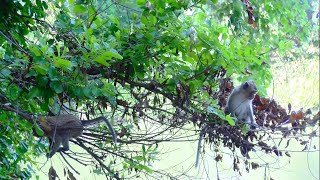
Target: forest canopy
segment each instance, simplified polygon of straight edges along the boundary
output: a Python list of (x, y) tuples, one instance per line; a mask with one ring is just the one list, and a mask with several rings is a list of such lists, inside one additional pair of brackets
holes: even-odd
[[(103, 125), (85, 131), (81, 137), (71, 140), (72, 145), (82, 149), (87, 153), (81, 154), (74, 151), (61, 152), (54, 155), (63, 157), (68, 168), (67, 176), (72, 179), (73, 175), (80, 173), (67, 161), (71, 158), (79, 164), (92, 166), (97, 174), (102, 174), (111, 179), (130, 178), (140, 176), (176, 176), (165, 172), (152, 170), (152, 163), (161, 160), (156, 157), (161, 152), (158, 146), (163, 142), (184, 141), (189, 134), (181, 135), (181, 131), (187, 131), (198, 136), (205, 127), (205, 143), (217, 149), (224, 147), (232, 150), (234, 159), (233, 170), (239, 172), (239, 162), (245, 162), (247, 172), (258, 168), (259, 164), (250, 159), (251, 151), (258, 151), (275, 156), (291, 156), (285, 149), (281, 151), (270, 137), (280, 137), (287, 148), (292, 137), (298, 140), (304, 150), (308, 150), (308, 140), (319, 136), (319, 113), (309, 109), (291, 109), (291, 105), (282, 108), (275, 99), (267, 98), (266, 88), (270, 86), (272, 79), (270, 68), (273, 59), (281, 58), (287, 61), (294, 61), (296, 57), (314, 57), (315, 53), (307, 50), (319, 47), (318, 29), (319, 13), (315, 11), (319, 2), (311, 1), (264, 1), (234, 0), (230, 1), (204, 0), (110, 0), (58, 0), (54, 1), (32, 0), (3, 0), (0, 5), (0, 150), (0, 178), (31, 178), (35, 169), (39, 166), (34, 159), (48, 153), (50, 144), (46, 137), (47, 131), (40, 123), (46, 122), (46, 116), (58, 115), (64, 110), (82, 119), (92, 119), (98, 116), (103, 116), (109, 119), (117, 133), (118, 143), (111, 143), (110, 131)], [(254, 80), (259, 91), (253, 102), (256, 120), (261, 128), (252, 131), (236, 124), (233, 118), (224, 112), (228, 96), (236, 85), (248, 80)], [(47, 172), (49, 177), (56, 177), (54, 166)], [(222, 161), (222, 156), (217, 154), (216, 161)]]

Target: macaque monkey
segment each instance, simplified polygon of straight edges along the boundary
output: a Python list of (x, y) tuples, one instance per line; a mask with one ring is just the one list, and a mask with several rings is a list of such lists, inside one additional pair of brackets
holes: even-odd
[[(225, 110), (226, 114), (231, 114), (231, 116), (236, 117), (237, 121), (241, 121), (246, 123), (248, 125), (255, 126), (253, 127), (258, 127), (253, 114), (252, 101), (254, 98), (257, 91), (256, 84), (252, 81), (248, 81), (239, 86), (235, 87), (229, 96), (227, 101), (227, 105)], [(201, 130), (198, 142), (197, 152), (196, 157), (195, 167), (197, 167), (199, 163), (199, 158), (200, 154), (201, 144), (203, 137), (204, 136), (208, 126), (206, 126)]]
[[(116, 144), (117, 140), (116, 134), (109, 121), (104, 117), (99, 117), (92, 120), (83, 120), (83, 121), (74, 116), (70, 114), (61, 114), (63, 115), (53, 116), (49, 116), (45, 117), (46, 121), (40, 121), (40, 124), (44, 130), (49, 139), (50, 145), (50, 153), (46, 156), (50, 158), (57, 152), (66, 151), (70, 150), (69, 149), (69, 140), (72, 138), (76, 138), (82, 135), (83, 131), (86, 126), (94, 125), (102, 121), (104, 121), (107, 125), (110, 130), (113, 140), (114, 144), (115, 142)], [(59, 146), (62, 144), (62, 147)]]
[(257, 127), (259, 127), (258, 126), (255, 120), (253, 112), (252, 103), (253, 100), (257, 91), (256, 84), (252, 81), (248, 81), (239, 86), (235, 87), (229, 96), (227, 101), (227, 105), (225, 109), (226, 114), (232, 114), (230, 115), (237, 118), (236, 122), (240, 121), (252, 126)]

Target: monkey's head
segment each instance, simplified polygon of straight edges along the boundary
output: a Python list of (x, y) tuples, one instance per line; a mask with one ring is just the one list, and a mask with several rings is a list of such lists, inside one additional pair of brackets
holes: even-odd
[(247, 81), (241, 85), (242, 89), (247, 96), (248, 99), (250, 100), (254, 99), (255, 95), (257, 92), (257, 88), (254, 82), (255, 81)]

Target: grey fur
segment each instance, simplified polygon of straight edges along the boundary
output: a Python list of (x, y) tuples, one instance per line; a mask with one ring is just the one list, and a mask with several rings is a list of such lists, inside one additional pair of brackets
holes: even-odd
[(254, 116), (253, 112), (252, 103), (253, 100), (257, 91), (256, 84), (252, 81), (247, 81), (241, 85), (234, 88), (230, 95), (229, 95), (226, 108), (226, 113), (230, 113), (232, 117), (236, 117), (236, 122), (240, 121), (245, 123), (249, 125), (257, 126)]

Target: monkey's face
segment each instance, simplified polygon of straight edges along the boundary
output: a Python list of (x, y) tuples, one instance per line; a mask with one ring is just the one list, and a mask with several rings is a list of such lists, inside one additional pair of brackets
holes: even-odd
[(250, 100), (254, 99), (256, 92), (257, 94), (257, 89), (255, 83), (252, 81), (248, 81), (246, 82), (242, 85), (242, 89), (244, 90), (247, 95), (247, 98)]
[(255, 96), (255, 95), (257, 92), (258, 91), (254, 91), (250, 92), (250, 93), (248, 97), (248, 99), (253, 100)]

